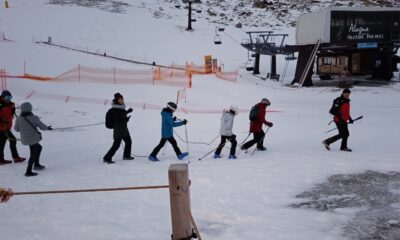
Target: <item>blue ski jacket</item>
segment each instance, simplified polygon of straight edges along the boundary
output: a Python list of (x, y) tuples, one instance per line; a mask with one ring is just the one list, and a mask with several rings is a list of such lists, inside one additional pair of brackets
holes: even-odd
[(178, 127), (183, 125), (183, 121), (177, 120), (179, 121), (174, 121), (172, 112), (169, 111), (169, 109), (164, 108), (161, 113), (162, 119), (162, 138), (169, 138), (173, 136), (173, 127)]

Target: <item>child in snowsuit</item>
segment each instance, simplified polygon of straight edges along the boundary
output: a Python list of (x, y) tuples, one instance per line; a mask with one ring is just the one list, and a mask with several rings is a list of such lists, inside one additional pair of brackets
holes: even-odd
[(265, 151), (266, 149), (263, 145), (265, 134), (262, 128), (264, 124), (268, 126), (269, 127), (273, 127), (273, 123), (266, 120), (265, 118), (266, 112), (266, 108), (271, 105), (271, 103), (268, 99), (264, 98), (263, 98), (260, 103), (256, 104), (255, 106), (257, 110), (257, 115), (256, 115), (254, 120), (251, 120), (250, 125), (250, 133), (253, 133), (254, 138), (246, 143), (240, 148), (244, 151), (251, 147), (255, 144), (257, 144), (257, 150), (260, 151)]
[(32, 106), (30, 102), (25, 102), (20, 105), (21, 113), (17, 118), (14, 128), (17, 132), (20, 132), (21, 139), (22, 145), (28, 145), (30, 149), (30, 157), (28, 162), (28, 166), (26, 171), (25, 176), (29, 177), (32, 176), (36, 176), (37, 174), (36, 172), (32, 172), (32, 166), (34, 170), (42, 170), (46, 168), (39, 163), (42, 147), (39, 143), (42, 139), (41, 133), (36, 129), (39, 128), (42, 130), (52, 130), (52, 126), (47, 126), (43, 123), (42, 123), (38, 117), (32, 113)]
[(173, 112), (177, 109), (177, 105), (172, 102), (167, 103), (167, 107), (163, 109), (161, 113), (162, 119), (162, 137), (159, 144), (156, 146), (150, 155), (148, 159), (151, 161), (158, 161), (160, 160), (156, 157), (159, 151), (160, 151), (167, 141), (172, 145), (175, 152), (179, 160), (181, 160), (187, 156), (188, 156), (188, 152), (181, 152), (174, 137), (173, 136), (173, 128), (188, 124), (186, 119), (182, 120), (177, 120), (176, 117), (173, 117)]
[(9, 141), (12, 157), (15, 163), (21, 162), (25, 160), (25, 158), (20, 157), (18, 153), (16, 145), (17, 145), (16, 137), (13, 134), (11, 130), (13, 122), (13, 118), (15, 114), (15, 105), (12, 101), (12, 94), (8, 90), (4, 90), (1, 94), (0, 99), (0, 165), (11, 163), (11, 161), (5, 160), (4, 155), (4, 150), (7, 140)]
[(113, 130), (113, 135), (114, 141), (112, 146), (103, 158), (104, 162), (109, 164), (116, 163), (111, 159), (119, 148), (122, 140), (125, 142), (125, 146), (123, 156), (123, 160), (132, 160), (135, 158), (131, 156), (131, 150), (132, 142), (128, 128), (127, 124), (130, 118), (126, 115), (133, 111), (132, 108), (125, 110), (126, 106), (125, 106), (123, 97), (120, 93), (116, 93), (113, 100), (112, 104), (112, 108), (107, 112), (106, 117), (106, 122), (110, 120)]
[(238, 107), (234, 106), (231, 106), (229, 110), (224, 110), (222, 114), (221, 121), (221, 126), (220, 131), (221, 137), (221, 141), (216, 150), (214, 155), (214, 159), (221, 158), (221, 152), (227, 140), (231, 142), (231, 147), (230, 152), (229, 159), (236, 159), (236, 155), (235, 155), (237, 143), (236, 138), (236, 136), (232, 131), (234, 121), (234, 117), (239, 113)]

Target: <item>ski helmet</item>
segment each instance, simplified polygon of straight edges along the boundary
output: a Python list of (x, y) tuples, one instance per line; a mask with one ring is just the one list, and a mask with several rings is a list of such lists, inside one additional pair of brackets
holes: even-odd
[(238, 115), (239, 112), (239, 108), (237, 106), (233, 105), (230, 106), (230, 110), (234, 115)]
[(168, 108), (174, 111), (177, 109), (177, 105), (176, 104), (172, 102), (168, 102), (167, 104), (167, 108)]

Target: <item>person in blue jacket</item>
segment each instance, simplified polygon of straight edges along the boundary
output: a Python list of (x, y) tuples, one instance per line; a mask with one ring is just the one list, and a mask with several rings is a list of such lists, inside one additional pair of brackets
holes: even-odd
[(165, 108), (161, 111), (162, 121), (162, 137), (159, 144), (153, 150), (148, 159), (155, 162), (160, 160), (156, 157), (158, 152), (162, 149), (167, 141), (172, 145), (175, 152), (179, 160), (183, 159), (190, 154), (187, 152), (181, 152), (173, 135), (173, 128), (181, 126), (186, 125), (188, 121), (186, 119), (182, 120), (177, 120), (173, 115), (174, 111), (177, 109), (177, 105), (173, 102), (169, 102)]

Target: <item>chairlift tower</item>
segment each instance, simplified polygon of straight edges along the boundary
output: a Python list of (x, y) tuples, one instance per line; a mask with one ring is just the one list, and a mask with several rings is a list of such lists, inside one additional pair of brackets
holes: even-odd
[[(188, 3), (188, 25), (186, 29), (187, 31), (191, 31), (193, 30), (192, 26), (192, 22), (196, 22), (196, 18), (195, 20), (192, 16), (193, 9), (192, 6), (193, 3), (199, 3), (199, 1), (193, 0), (183, 0), (184, 3)], [(195, 9), (196, 12), (200, 13), (203, 12), (199, 9)]]
[[(271, 31), (250, 31), (245, 33), (249, 34), (249, 39), (246, 39), (241, 45), (249, 51), (254, 53), (254, 57), (255, 57), (253, 74), (260, 74), (259, 68), (260, 60), (260, 55), (267, 55), (271, 56), (271, 63), (269, 77), (271, 79), (279, 79), (279, 76), (276, 72), (276, 56), (280, 54), (280, 55), (293, 56), (294, 52), (298, 51), (296, 46), (284, 45), (285, 38), (289, 35), (287, 34), (276, 34)], [(273, 41), (273, 38), (281, 38), (281, 41), (277, 43)], [(285, 59), (291, 59), (290, 57)]]

